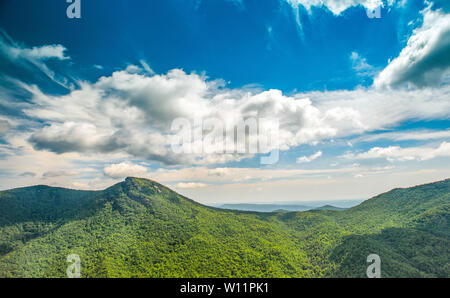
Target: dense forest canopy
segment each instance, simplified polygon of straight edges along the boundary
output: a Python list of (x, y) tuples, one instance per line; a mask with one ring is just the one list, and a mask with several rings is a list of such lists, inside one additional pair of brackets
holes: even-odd
[(36, 186), (0, 192), (0, 277), (65, 277), (68, 264), (66, 260), (71, 253), (81, 256), (81, 277), (366, 277), (367, 258), (370, 253), (380, 255), (382, 277), (450, 277), (450, 230), (449, 226), (450, 180), (404, 189), (396, 189), (375, 197), (347, 210), (314, 210), (303, 212), (280, 212), (262, 213), (220, 209), (201, 205), (151, 180), (129, 178), (103, 191), (80, 191), (42, 186)]

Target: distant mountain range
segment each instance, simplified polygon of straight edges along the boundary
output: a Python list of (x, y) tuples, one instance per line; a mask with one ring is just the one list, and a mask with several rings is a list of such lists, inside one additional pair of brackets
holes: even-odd
[(223, 209), (238, 210), (246, 211), (265, 212), (271, 212), (279, 210), (288, 211), (304, 211), (312, 209), (314, 209), (314, 207), (303, 205), (294, 205), (272, 204), (257, 204), (244, 203), (240, 204), (225, 204), (218, 206)]
[[(224, 209), (261, 212), (287, 211), (306, 211), (315, 209), (332, 210), (344, 210), (349, 208), (337, 207), (326, 203), (330, 201), (320, 201), (318, 202), (306, 202), (303, 204), (292, 204), (260, 203), (256, 204), (252, 203), (244, 203), (232, 204), (228, 203), (226, 204), (218, 204), (214, 206)], [(342, 201), (344, 202), (337, 201), (336, 204), (343, 204), (355, 206), (359, 204), (363, 200), (356, 200), (354, 201)]]
[(0, 192), (0, 277), (66, 277), (67, 255), (76, 254), (81, 258), (81, 277), (365, 277), (368, 264), (366, 260), (369, 254), (377, 254), (381, 257), (381, 277), (450, 277), (450, 230), (449, 226), (450, 180), (404, 189), (396, 189), (377, 196), (347, 210), (335, 211), (332, 205), (304, 212), (256, 212), (220, 209), (199, 204), (154, 181), (128, 177), (126, 180), (102, 191), (81, 191), (43, 186), (36, 186)]
[(323, 205), (325, 206), (315, 208), (312, 210), (329, 210), (340, 211), (345, 210), (348, 208), (343, 208), (337, 207), (330, 205)]

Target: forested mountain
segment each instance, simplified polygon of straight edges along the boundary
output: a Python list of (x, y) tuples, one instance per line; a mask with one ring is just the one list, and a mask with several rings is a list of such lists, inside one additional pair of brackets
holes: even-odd
[(66, 257), (71, 254), (78, 254), (81, 259), (81, 277), (365, 277), (367, 265), (366, 259), (369, 254), (378, 254), (381, 258), (382, 277), (450, 277), (450, 230), (449, 226), (450, 180), (404, 189), (396, 189), (368, 200), (358, 206), (343, 211), (325, 210), (314, 210), (303, 212), (280, 212), (264, 213), (227, 210), (204, 206), (178, 194), (163, 185), (145, 179), (129, 178), (103, 191), (90, 192), (38, 186), (0, 192), (0, 277), (66, 277)]
[(247, 211), (264, 212), (273, 212), (278, 210), (291, 211), (305, 211), (309, 210), (314, 209), (314, 207), (303, 205), (298, 205), (276, 204), (251, 204), (248, 203), (244, 204), (224, 204), (220, 206), (220, 208), (227, 209)]
[[(256, 204), (244, 203), (239, 204), (224, 204), (218, 205), (219, 208), (245, 211), (266, 212), (271, 212), (282, 211), (286, 212), (293, 211), (297, 211), (320, 210), (336, 210), (336, 211), (348, 209), (349, 208), (336, 207), (328, 204), (314, 207), (314, 206), (303, 204), (305, 205), (297, 204), (280, 204), (262, 203)], [(357, 205), (357, 200), (354, 205)]]

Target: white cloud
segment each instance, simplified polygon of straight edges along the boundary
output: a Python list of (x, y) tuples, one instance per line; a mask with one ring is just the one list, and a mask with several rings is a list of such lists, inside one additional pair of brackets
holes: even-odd
[[(280, 123), (278, 143), (282, 151), (305, 144), (316, 145), (323, 141), (358, 135), (381, 129), (391, 128), (406, 120), (448, 119), (450, 115), (449, 85), (438, 89), (407, 90), (357, 89), (352, 91), (312, 92), (288, 95), (274, 89), (263, 91), (249, 88), (226, 89), (223, 80), (209, 80), (205, 75), (185, 72), (176, 68), (165, 74), (155, 74), (146, 62), (141, 60), (142, 68), (131, 64), (125, 69), (100, 78), (96, 83), (78, 82), (78, 87), (66, 95), (60, 96), (44, 94), (38, 87), (20, 83), (32, 96), (31, 102), (19, 108), (34, 122), (30, 129), (32, 134), (29, 140), (36, 150), (46, 150), (60, 154), (69, 153), (79, 153), (88, 156), (98, 154), (108, 156), (120, 153), (126, 154), (128, 158), (182, 165), (220, 164), (252, 157), (252, 154), (212, 153), (175, 154), (170, 147), (174, 132), (170, 130), (173, 119), (181, 117), (191, 120), (214, 118), (220, 119), (230, 127), (236, 126), (238, 121), (252, 117), (277, 119)], [(63, 46), (55, 45), (27, 48), (17, 45), (3, 33), (1, 46), (10, 55), (34, 62), (46, 69), (44, 61), (48, 59), (68, 60)], [(371, 72), (371, 67), (363, 57), (354, 51), (351, 56), (356, 72), (366, 75)], [(5, 133), (6, 126), (0, 121), (0, 133)], [(250, 135), (250, 139), (257, 139), (258, 135)], [(46, 124), (38, 129), (40, 123)]]
[(178, 169), (164, 169), (162, 168), (148, 173), (148, 176), (158, 181), (166, 183), (172, 183), (188, 181), (195, 177), (196, 181), (209, 184), (223, 184), (239, 182), (240, 183), (245, 183), (250, 180), (255, 181), (260, 181), (277, 180), (316, 176), (335, 175), (343, 175), (357, 171), (361, 171), (360, 167), (354, 166), (337, 168), (327, 169), (272, 169), (250, 168), (219, 168), (211, 169), (204, 167), (189, 167)]
[[(184, 190), (183, 193), (196, 200), (207, 203), (230, 202), (268, 202), (293, 201), (329, 200), (344, 199), (367, 199), (381, 193), (400, 187), (410, 187), (419, 184), (438, 181), (450, 177), (450, 170), (448, 168), (437, 169), (424, 166), (420, 170), (394, 171), (386, 173), (372, 174), (368, 174), (365, 172), (351, 172), (350, 174), (341, 176), (331, 175), (330, 180), (325, 176), (318, 176), (292, 177), (291, 179), (264, 181), (258, 181), (250, 183), (243, 183), (212, 185), (207, 187), (193, 190)], [(352, 176), (362, 174), (363, 177), (356, 178)]]
[(371, 135), (367, 135), (354, 139), (355, 142), (371, 142), (381, 140), (406, 141), (411, 140), (420, 141), (433, 140), (446, 139), (450, 139), (450, 129), (445, 130), (417, 130), (394, 132), (388, 132), (375, 134)]
[(152, 75), (156, 73), (153, 71), (145, 60), (140, 60), (140, 63), (145, 71), (150, 74)]
[(450, 69), (450, 14), (446, 14), (441, 10), (434, 11), (429, 7), (422, 11), (423, 17), (423, 22), (422, 26), (414, 30), (412, 35), (409, 39), (406, 46), (401, 52), (398, 57), (393, 60), (389, 64), (378, 76), (374, 82), (374, 86), (379, 88), (384, 87), (413, 86), (420, 87), (435, 86), (441, 83), (444, 76)]
[(68, 50), (64, 46), (60, 45), (44, 45), (44, 46), (29, 48), (10, 48), (11, 55), (17, 58), (20, 57), (31, 59), (43, 60), (54, 59), (63, 60), (70, 59), (70, 57), (66, 56), (65, 53)]
[(207, 184), (201, 183), (190, 182), (186, 183), (178, 183), (176, 186), (176, 188), (185, 189), (191, 189), (202, 188), (207, 187)]
[(296, 162), (299, 163), (308, 163), (322, 156), (322, 152), (320, 151), (319, 151), (314, 154), (310, 156), (305, 156), (297, 158)]
[(145, 167), (127, 162), (122, 162), (122, 163), (110, 165), (104, 168), (104, 174), (109, 177), (117, 179), (119, 178), (132, 177), (147, 177), (148, 175), (147, 169)]
[[(100, 159), (105, 157), (97, 156), (94, 158), (74, 153), (59, 155), (51, 152), (34, 150), (26, 140), (31, 133), (16, 130), (12, 130), (7, 136), (7, 143), (0, 143), (0, 168), (3, 173), (8, 173), (8, 175), (2, 177), (0, 187), (1, 189), (16, 187), (20, 187), (32, 185), (42, 184), (65, 187), (73, 187), (72, 182), (80, 179), (89, 184), (91, 189), (100, 189), (110, 185), (111, 181), (99, 181), (94, 178), (97, 175), (103, 177), (103, 173), (99, 173), (97, 169), (86, 167), (86, 164), (95, 164)], [(123, 156), (117, 156), (117, 158), (123, 158)], [(112, 155), (107, 158), (114, 158)]]
[[(358, 126), (361, 132), (366, 132), (390, 128), (394, 127), (398, 124), (407, 120), (416, 120), (414, 121), (437, 119), (448, 119), (450, 115), (450, 87), (446, 86), (438, 89), (398, 90), (390, 90), (358, 89), (349, 91), (312, 92), (296, 96), (308, 96), (315, 104), (318, 109), (324, 111), (333, 111), (336, 120), (341, 119), (348, 119), (347, 125), (344, 125), (344, 121), (340, 122), (336, 122), (340, 136), (357, 132)], [(332, 123), (330, 118), (328, 122)]]
[(403, 148), (399, 146), (379, 147), (375, 147), (370, 149), (369, 151), (357, 154), (352, 153), (345, 155), (346, 158), (351, 159), (371, 159), (384, 158), (390, 162), (399, 161), (410, 161), (414, 160), (423, 161), (439, 157), (450, 157), (450, 142), (443, 142), (437, 147), (413, 147)]
[[(368, 9), (373, 9), (379, 7), (383, 5), (383, 1), (379, 0), (285, 0), (295, 8), (299, 5), (304, 6), (307, 10), (311, 10), (311, 7), (326, 7), (335, 15), (340, 15), (344, 11), (351, 7), (360, 5)], [(394, 1), (392, 0), (387, 1), (388, 5), (392, 5)]]
[(356, 52), (352, 52), (350, 56), (350, 59), (352, 63), (352, 68), (354, 69), (358, 76), (366, 77), (370, 77), (374, 76), (377, 72), (375, 68), (369, 64), (367, 63), (367, 59), (363, 57), (359, 54)]
[(389, 0), (385, 1), (381, 0), (280, 0), (285, 1), (292, 7), (294, 14), (295, 20), (297, 24), (298, 28), (298, 32), (301, 39), (304, 40), (304, 35), (302, 22), (300, 12), (300, 7), (304, 7), (310, 14), (313, 7), (318, 7), (325, 8), (332, 12), (336, 16), (340, 15), (349, 8), (359, 6), (363, 7), (368, 11), (372, 11), (377, 8), (384, 7), (386, 3), (388, 6), (392, 6), (396, 0)]
[(64, 53), (68, 50), (63, 46), (58, 44), (50, 45), (37, 46), (30, 48), (20, 45), (11, 39), (4, 31), (0, 29), (0, 52), (5, 57), (17, 65), (21, 65), (23, 67), (33, 67), (33, 66), (41, 71), (49, 78), (60, 85), (67, 87), (67, 79), (57, 76), (46, 64), (47, 60), (67, 60), (71, 58)]
[[(232, 127), (237, 125), (238, 121), (252, 117), (278, 119), (279, 123), (279, 146), (282, 151), (305, 144), (315, 145), (322, 141), (355, 135), (391, 127), (409, 119), (424, 120), (450, 117), (450, 88), (388, 91), (369, 89), (359, 89), (352, 91), (312, 92), (288, 96), (277, 90), (264, 91), (222, 88), (222, 81), (209, 81), (206, 77), (194, 73), (188, 74), (177, 68), (164, 75), (149, 75), (136, 66), (132, 70), (115, 71), (111, 76), (102, 77), (95, 84), (80, 83), (80, 88), (64, 96), (52, 96), (44, 94), (34, 86), (27, 89), (33, 94), (32, 104), (23, 111), (26, 115), (45, 122), (46, 126), (34, 132), (30, 140), (36, 149), (59, 153), (74, 152), (94, 154), (98, 153), (109, 154), (120, 152), (127, 153), (130, 157), (170, 164), (218, 164), (242, 160), (252, 154), (210, 153), (175, 154), (170, 148), (172, 137), (171, 122), (181, 116), (192, 121), (199, 119), (218, 118)], [(259, 138), (256, 134), (250, 138)]]
[(50, 45), (37, 46), (30, 48), (25, 47), (20, 45), (16, 43), (11, 39), (7, 35), (4, 31), (0, 31), (0, 49), (3, 53), (7, 57), (12, 60), (17, 60), (24, 59), (33, 62), (39, 61), (43, 61), (51, 59), (64, 60), (71, 58), (64, 53), (68, 50), (63, 46), (58, 44)]

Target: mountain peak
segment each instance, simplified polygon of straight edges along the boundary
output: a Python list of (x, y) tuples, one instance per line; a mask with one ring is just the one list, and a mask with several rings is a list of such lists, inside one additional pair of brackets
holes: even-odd
[(137, 177), (129, 176), (125, 178), (125, 181), (131, 181), (140, 180), (149, 181), (153, 181), (147, 178), (139, 177)]
[(165, 186), (153, 180), (147, 178), (131, 177), (127, 177), (123, 182), (119, 183), (126, 192), (134, 191), (140, 193), (148, 195), (154, 195), (156, 194), (165, 196), (171, 193), (176, 194), (176, 192)]
[(124, 182), (144, 183), (147, 183), (155, 185), (159, 185), (163, 186), (160, 183), (154, 180), (148, 178), (138, 177), (132, 177), (130, 176), (125, 178)]
[(154, 180), (148, 179), (149, 178), (135, 177), (126, 177), (123, 183), (130, 183), (135, 184), (141, 186), (155, 186), (164, 187), (163, 185)]

